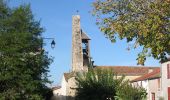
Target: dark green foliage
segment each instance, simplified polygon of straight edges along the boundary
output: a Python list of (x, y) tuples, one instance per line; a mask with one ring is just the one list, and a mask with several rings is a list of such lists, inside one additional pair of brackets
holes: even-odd
[(147, 95), (146, 90), (144, 88), (140, 87), (136, 88), (138, 87), (134, 87), (129, 83), (131, 82), (125, 82), (120, 86), (119, 87), (117, 90), (117, 94), (116, 98), (119, 100), (145, 100)]
[(77, 83), (78, 87), (77, 89), (76, 100), (142, 100), (145, 96), (146, 98), (146, 91), (142, 88), (136, 88), (131, 85), (130, 86), (130, 82), (125, 80), (123, 76), (118, 78), (112, 71), (104, 70), (96, 69), (98, 70), (90, 70), (89, 72), (85, 73), (78, 73), (77, 77), (76, 78)]
[(116, 88), (113, 77), (114, 77), (114, 74), (112, 72), (97, 70), (95, 71), (91, 70), (87, 73), (80, 73), (76, 79), (78, 83), (77, 82), (78, 86), (76, 100), (106, 100), (108, 98), (112, 98), (112, 100), (114, 100), (114, 96), (116, 95)]
[(145, 61), (147, 56), (150, 56), (163, 62), (168, 60), (167, 58), (170, 54), (170, 4), (169, 0), (97, 0), (93, 3), (94, 11), (93, 9), (94, 14), (97, 18), (97, 26), (98, 24), (101, 30), (106, 36), (108, 38), (113, 42), (115, 42), (117, 38), (127, 40), (127, 42), (131, 44), (130, 48), (135, 48), (139, 46), (140, 46), (144, 49), (139, 53), (137, 60), (138, 60), (138, 64), (144, 64)]
[(51, 62), (51, 61), (50, 57), (49, 59), (46, 52), (42, 52), (41, 49), (42, 39), (40, 38), (43, 31), (43, 28), (40, 27), (40, 23), (39, 21), (35, 21), (31, 11), (29, 5), (23, 5), (16, 8), (10, 8), (5, 4), (3, 0), (0, 0), (0, 100), (41, 100), (46, 97), (45, 96), (48, 91), (50, 91), (46, 86), (45, 84), (49, 82), (47, 78), (48, 66)]

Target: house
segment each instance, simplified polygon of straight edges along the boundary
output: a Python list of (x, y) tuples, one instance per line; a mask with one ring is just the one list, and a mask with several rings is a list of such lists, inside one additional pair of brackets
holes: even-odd
[(161, 94), (160, 92), (161, 97), (165, 100), (170, 100), (170, 61), (166, 62), (161, 65)]
[(168, 61), (166, 62), (161, 64), (161, 67), (157, 69), (155, 69), (149, 73), (135, 79), (131, 81), (134, 86), (142, 87), (146, 89), (148, 94), (147, 96), (147, 100), (160, 100), (160, 98), (164, 100), (170, 100), (170, 61)]
[(159, 100), (160, 96), (160, 86), (161, 86), (160, 82), (161, 78), (160, 73), (160, 68), (155, 68), (157, 69), (154, 69), (147, 74), (146, 74), (131, 81), (133, 85), (133, 86), (138, 87), (142, 87), (146, 89), (147, 93), (147, 100)]

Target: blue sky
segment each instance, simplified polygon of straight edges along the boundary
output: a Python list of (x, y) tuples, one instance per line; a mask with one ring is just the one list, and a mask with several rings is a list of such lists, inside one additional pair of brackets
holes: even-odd
[[(50, 80), (53, 81), (52, 87), (60, 84), (61, 78), (63, 73), (65, 72), (69, 72), (71, 69), (71, 45), (72, 23), (72, 16), (77, 14), (76, 10), (80, 10), (78, 14), (81, 16), (81, 26), (84, 31), (90, 36), (91, 40), (91, 45), (90, 43), (91, 51), (91, 55), (94, 61), (95, 61), (95, 65), (109, 65), (114, 66), (118, 65), (127, 66), (136, 66), (137, 62), (136, 60), (137, 54), (140, 50), (140, 48), (134, 50), (128, 51), (126, 49), (127, 45), (126, 41), (122, 40), (123, 41), (117, 40), (117, 43), (111, 43), (108, 39), (107, 40), (103, 34), (98, 28), (95, 23), (96, 19), (92, 15), (90, 12), (92, 9), (92, 2), (96, 1), (94, 0), (7, 0), (9, 4), (11, 7), (15, 7), (22, 4), (26, 4), (30, 3), (31, 4), (31, 8), (34, 15), (37, 20), (41, 20), (41, 26), (45, 28), (45, 32), (43, 33), (43, 37), (46, 37), (51, 38), (51, 37), (55, 38), (56, 45), (57, 46), (53, 49), (50, 48), (50, 40), (45, 40), (43, 41), (47, 44), (43, 47), (50, 53), (48, 54), (54, 57), (54, 62), (50, 65), (50, 69), (49, 75), (51, 75)], [(145, 64), (147, 66), (160, 66), (159, 62), (155, 60), (152, 59), (154, 58), (148, 58)]]

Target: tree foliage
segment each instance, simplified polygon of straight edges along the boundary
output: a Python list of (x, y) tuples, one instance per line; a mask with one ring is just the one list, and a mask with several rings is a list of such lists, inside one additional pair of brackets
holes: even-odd
[(117, 93), (116, 100), (146, 100), (147, 94), (145, 89), (141, 87), (135, 87), (130, 84), (130, 82), (123, 82), (119, 87), (117, 90)]
[[(118, 78), (112, 71), (106, 70), (96, 69), (98, 70), (90, 70), (89, 72), (85, 73), (79, 73), (76, 78), (77, 83), (78, 87), (77, 89), (76, 100), (142, 100), (144, 92), (145, 94), (146, 92), (147, 91), (143, 91), (141, 92), (139, 88), (132, 87), (132, 85), (130, 85), (129, 81), (126, 81), (123, 76)], [(141, 89), (143, 89), (142, 87)]]
[(78, 86), (76, 99), (79, 100), (106, 100), (106, 98), (112, 98), (112, 100), (113, 100), (115, 95), (116, 95), (116, 91), (115, 87), (116, 88), (113, 77), (114, 77), (114, 74), (109, 72), (109, 73), (106, 71), (97, 70), (96, 72), (92, 70), (91, 70), (87, 73), (79, 74), (77, 78), (76, 78)]
[(48, 65), (51, 63), (52, 59), (48, 57), (46, 52), (42, 52), (40, 49), (43, 41), (42, 42), (41, 34), (44, 28), (40, 27), (40, 22), (35, 20), (29, 5), (22, 5), (18, 7), (14, 8), (10, 8), (3, 0), (0, 0), (0, 54), (0, 100), (43, 100), (48, 90), (46, 83), (50, 83), (51, 82), (47, 79)]
[(116, 38), (122, 39), (126, 39), (128, 43), (132, 42), (133, 44), (132, 48), (136, 48), (138, 46), (142, 46), (143, 50), (138, 54), (138, 64), (144, 64), (145, 61), (147, 56), (151, 56), (161, 61), (162, 62), (167, 61), (168, 54), (169, 56), (170, 54), (170, 4), (169, 0), (96, 0), (93, 4), (94, 10), (93, 8), (93, 13), (97, 18), (97, 26), (98, 24), (100, 29), (112, 42), (116, 42)]

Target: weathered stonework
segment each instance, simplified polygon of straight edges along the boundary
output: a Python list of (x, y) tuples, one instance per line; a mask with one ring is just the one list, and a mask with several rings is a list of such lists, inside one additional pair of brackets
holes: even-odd
[[(64, 73), (62, 81), (61, 88), (53, 92), (60, 95), (56, 96), (60, 98), (59, 100), (73, 100), (76, 98), (74, 98), (76, 94), (76, 89), (77, 87), (75, 78), (76, 74), (76, 73), (87, 72), (88, 70), (89, 61), (90, 53), (89, 42), (90, 38), (81, 30), (80, 21), (80, 17), (79, 15), (76, 15), (72, 16), (72, 66), (72, 71), (68, 73)], [(84, 45), (85, 47), (82, 46)]]
[(77, 72), (83, 70), (83, 60), (82, 45), (81, 30), (80, 25), (80, 16), (78, 15), (74, 15), (72, 18), (72, 71)]

